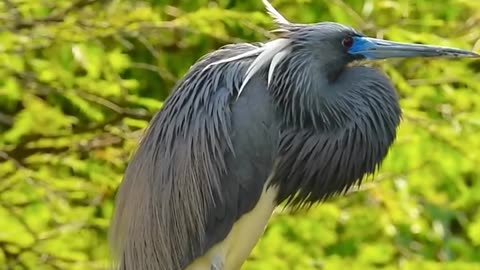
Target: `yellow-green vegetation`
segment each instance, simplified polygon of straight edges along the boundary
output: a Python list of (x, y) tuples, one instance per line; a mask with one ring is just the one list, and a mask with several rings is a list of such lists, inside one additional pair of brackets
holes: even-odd
[[(267, 40), (273, 25), (259, 0), (180, 1), (174, 0), (5, 0), (0, 3), (0, 269), (58, 269), (79, 270), (108, 268), (107, 232), (112, 211), (114, 195), (129, 157), (150, 118), (159, 109), (175, 83), (198, 58), (226, 43)], [(243, 269), (249, 270), (376, 269), (480, 269), (480, 60), (411, 59), (376, 62), (392, 78), (401, 98), (404, 116), (397, 141), (379, 173), (359, 191), (293, 215), (285, 211), (276, 213), (266, 232)], [(351, 25), (369, 35), (400, 41), (427, 43), (480, 50), (480, 1), (470, 0), (347, 0), (276, 0), (272, 3), (291, 21), (306, 23), (329, 20)]]

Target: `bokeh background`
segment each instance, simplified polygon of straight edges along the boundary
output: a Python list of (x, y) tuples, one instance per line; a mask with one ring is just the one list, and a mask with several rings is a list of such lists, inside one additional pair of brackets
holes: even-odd
[[(153, 114), (159, 109), (175, 83), (199, 57), (227, 43), (246, 41), (264, 41), (271, 37), (272, 23), (264, 11), (260, 0), (179, 1), (175, 0), (2, 0), (0, 4), (0, 269), (85, 270), (108, 269), (107, 231), (113, 208), (113, 199), (129, 156)], [(287, 210), (276, 212), (266, 232), (243, 269), (248, 270), (379, 269), (480, 269), (480, 60), (411, 59), (376, 62), (392, 78), (401, 98), (404, 116), (397, 141), (379, 173), (359, 190), (344, 197), (332, 199), (312, 210), (291, 214)], [(406, 42), (431, 43), (480, 51), (480, 1), (470, 0), (374, 0), (272, 0), (273, 4), (289, 19), (296, 22), (336, 21), (356, 27), (368, 35)]]

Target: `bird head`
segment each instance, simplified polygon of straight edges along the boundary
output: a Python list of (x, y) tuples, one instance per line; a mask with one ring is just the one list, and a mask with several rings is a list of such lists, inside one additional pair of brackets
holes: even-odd
[[(338, 23), (328, 22), (324, 22), (313, 24), (295, 24), (276, 19), (281, 29), (276, 31), (284, 38), (289, 40), (291, 53), (297, 51), (302, 55), (309, 55), (309, 57), (317, 58), (326, 68), (326, 70), (339, 70), (350, 62), (363, 59), (372, 60), (394, 58), (427, 57), (446, 57), (451, 58), (474, 57), (479, 57), (479, 55), (473, 52), (460, 49), (428, 45), (404, 43), (369, 37), (350, 27)], [(282, 16), (277, 13), (276, 16)]]
[(377, 59), (419, 57), (446, 57), (451, 58), (474, 57), (480, 57), (479, 54), (469, 51), (454, 48), (426, 45), (397, 42), (368, 37), (356, 30), (338, 23), (325, 22), (313, 24), (295, 24), (290, 22), (286, 19), (266, 0), (262, 0), (268, 13), (279, 27), (276, 31), (292, 38), (293, 42), (298, 41), (317, 47), (309, 49), (320, 51), (324, 54), (329, 53), (337, 54), (337, 56), (349, 56), (350, 59)]
[(328, 79), (334, 78), (343, 67), (356, 60), (373, 60), (393, 58), (430, 57), (459, 58), (473, 58), (480, 57), (477, 53), (461, 49), (429, 45), (397, 42), (369, 37), (350, 27), (335, 22), (324, 22), (312, 24), (298, 24), (289, 22), (266, 0), (262, 0), (268, 12), (278, 27), (274, 32), (278, 34), (279, 38), (269, 42), (257, 49), (209, 64), (207, 68), (213, 65), (252, 57), (256, 58), (251, 63), (246, 73), (243, 83), (238, 92), (238, 96), (252, 77), (264, 67), (268, 67), (268, 83), (270, 83), (276, 67), (287, 55), (291, 58), (299, 58), (298, 63), (321, 63), (320, 69), (327, 73)]
[(284, 24), (285, 32), (294, 44), (296, 42), (308, 45), (315, 46), (311, 50), (318, 51), (324, 55), (327, 52), (335, 54), (339, 57), (347, 57), (353, 60), (358, 59), (377, 59), (398, 58), (421, 57), (439, 57), (452, 58), (475, 57), (480, 57), (477, 53), (461, 49), (429, 45), (406, 43), (390, 41), (366, 36), (354, 29), (337, 23), (325, 22), (307, 25), (291, 24)]

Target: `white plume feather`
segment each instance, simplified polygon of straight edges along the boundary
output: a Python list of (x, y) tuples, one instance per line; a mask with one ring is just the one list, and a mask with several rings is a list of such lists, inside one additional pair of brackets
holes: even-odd
[(270, 85), (273, 75), (273, 73), (277, 65), (283, 58), (289, 54), (291, 50), (290, 49), (286, 49), (282, 51), (281, 51), (274, 55), (273, 59), (271, 61), (269, 69), (268, 78), (268, 85)]
[[(245, 87), (254, 75), (262, 68), (266, 65), (270, 64), (268, 72), (268, 85), (272, 81), (274, 71), (279, 62), (290, 52), (290, 49), (285, 49), (290, 45), (290, 41), (284, 38), (280, 38), (269, 42), (260, 47), (254, 49), (250, 51), (225, 59), (220, 60), (209, 64), (203, 69), (205, 70), (214, 65), (235, 61), (256, 56), (255, 60), (250, 65), (247, 70), (243, 81), (238, 93), (237, 98), (241, 94)], [(287, 25), (291, 23), (283, 17), (267, 0), (262, 0), (263, 3), (267, 11), (276, 23), (280, 25)]]
[(249, 67), (247, 71), (243, 82), (239, 90), (238, 95), (239, 96), (247, 84), (250, 80), (262, 67), (271, 62), (274, 57), (288, 46), (291, 42), (287, 39), (277, 39), (267, 43), (262, 47), (263, 51), (258, 56), (252, 63)]
[(211, 67), (211, 66), (229, 62), (235, 61), (254, 56), (260, 53), (264, 50), (264, 47), (260, 47), (250, 51), (248, 51), (244, 53), (225, 59), (224, 59), (211, 63), (204, 68), (204, 70), (205, 70)]
[(268, 0), (262, 0), (263, 3), (267, 11), (276, 23), (281, 25), (282, 24), (287, 25), (291, 23), (283, 17), (271, 4)]

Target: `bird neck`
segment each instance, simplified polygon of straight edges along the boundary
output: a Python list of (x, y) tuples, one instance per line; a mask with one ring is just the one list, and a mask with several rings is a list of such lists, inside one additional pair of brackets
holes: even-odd
[(340, 94), (344, 92), (343, 88), (348, 87), (352, 89), (353, 85), (346, 85), (338, 80), (345, 68), (341, 66), (336, 67), (335, 65), (309, 59), (301, 59), (302, 55), (298, 57), (291, 57), (287, 59), (280, 64), (270, 86), (271, 91), (278, 106), (282, 112), (284, 121), (286, 125), (299, 127), (299, 128), (312, 127), (317, 130), (333, 130), (341, 127), (351, 120), (354, 115), (348, 105), (349, 102), (346, 96)]
[[(349, 189), (353, 185), (360, 182), (365, 176), (373, 173), (385, 157), (396, 136), (396, 129), (399, 123), (401, 114), (396, 94), (393, 87), (385, 76), (374, 69), (365, 67), (349, 67), (342, 70), (335, 80), (330, 80), (326, 77), (310, 71), (308, 65), (293, 68), (286, 61), (284, 66), (279, 69), (279, 78), (275, 79), (268, 89), (273, 93), (277, 108), (280, 112), (282, 124), (279, 154), (272, 183), (279, 186), (278, 202), (286, 201), (287, 205), (298, 206), (309, 205)], [(281, 68), (293, 70), (286, 72)], [(283, 75), (289, 73), (294, 75)]]
[(312, 129), (322, 132), (343, 129), (348, 125), (355, 124), (363, 117), (368, 121), (386, 121), (401, 114), (395, 90), (387, 78), (374, 68), (359, 66), (336, 66), (332, 64), (321, 64), (321, 62), (310, 59), (303, 59), (294, 56), (286, 58), (277, 68), (269, 87), (278, 108), (281, 113), (284, 124), (291, 127)]

